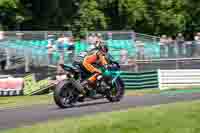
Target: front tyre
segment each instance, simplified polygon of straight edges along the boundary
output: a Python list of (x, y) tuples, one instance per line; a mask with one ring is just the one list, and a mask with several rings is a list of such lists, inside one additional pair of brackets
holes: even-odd
[(64, 81), (60, 81), (56, 87), (54, 91), (54, 100), (57, 106), (61, 108), (68, 108), (73, 106), (73, 104), (75, 101), (78, 95), (76, 92), (76, 90), (73, 86), (73, 83), (70, 81), (62, 80)]
[(110, 102), (118, 102), (123, 98), (125, 91), (124, 84), (122, 80), (120, 79), (122, 78), (117, 78), (111, 90), (108, 91), (106, 97)]

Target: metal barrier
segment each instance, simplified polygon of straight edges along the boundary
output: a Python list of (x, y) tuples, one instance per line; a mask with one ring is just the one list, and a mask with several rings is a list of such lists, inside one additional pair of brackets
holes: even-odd
[(177, 70), (160, 70), (158, 71), (159, 81), (159, 87), (161, 90), (165, 89), (169, 89), (184, 88), (199, 87), (200, 85), (200, 70), (193, 70), (189, 69), (185, 70), (180, 70), (181, 69)]
[[(21, 59), (21, 64), (26, 66), (25, 67), (25, 71), (28, 72), (30, 71), (30, 66), (41, 66), (56, 65), (58, 61), (62, 57), (65, 61), (68, 59), (64, 58), (68, 56), (68, 54), (63, 54), (65, 51), (58, 50), (56, 46), (58, 42), (55, 41), (62, 35), (65, 35), (65, 37), (71, 37), (73, 33), (66, 31), (39, 31), (35, 32), (29, 31), (21, 31), (19, 32), (15, 31), (9, 32), (11, 31), (6, 31), (5, 33), (4, 31), (4, 36), (0, 41), (0, 50), (5, 59), (7, 63), (7, 69), (14, 67), (12, 66), (16, 67), (17, 61)], [(49, 53), (48, 49), (48, 45), (50, 42), (53, 43), (55, 49), (54, 52)], [(65, 48), (62, 50), (66, 50), (66, 46)], [(64, 57), (61, 56), (65, 55), (64, 56)], [(54, 61), (49, 61), (52, 60)]]
[[(126, 70), (134, 70), (130, 67), (136, 66), (136, 71), (147, 70), (153, 70), (167, 68), (173, 69), (184, 68), (198, 68), (200, 56), (200, 51), (199, 42), (192, 42), (176, 43), (176, 42), (169, 44), (162, 45), (159, 41), (160, 37), (151, 36), (130, 31), (98, 31), (94, 32), (87, 32), (87, 40), (89, 37), (90, 33), (101, 33), (103, 37), (106, 41), (110, 48), (110, 52), (121, 65), (128, 66)], [(64, 50), (59, 50), (55, 48), (56, 50), (50, 54), (48, 53), (47, 44), (52, 41), (57, 48), (57, 42), (55, 42), (61, 34), (65, 34), (68, 37), (72, 36), (72, 33), (67, 31), (34, 31), (36, 32), (28, 31), (4, 31), (4, 37), (0, 36), (0, 62), (5, 59), (7, 62), (7, 69), (10, 68), (16, 67), (16, 65), (21, 66), (25, 66), (25, 71), (28, 72), (30, 71), (30, 66), (38, 67), (43, 66), (56, 65), (60, 59), (66, 63), (71, 63), (73, 59), (71, 55), (79, 54), (81, 50), (87, 50), (89, 45), (88, 45), (87, 41), (83, 42), (77, 42), (75, 46), (75, 53), (67, 53), (66, 47)], [(131, 61), (132, 62), (136, 63), (132, 66)]]

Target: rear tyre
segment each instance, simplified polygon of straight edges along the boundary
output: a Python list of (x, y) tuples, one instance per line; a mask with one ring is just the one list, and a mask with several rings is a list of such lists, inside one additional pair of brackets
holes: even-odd
[(73, 88), (73, 83), (70, 81), (62, 80), (64, 81), (60, 81), (56, 87), (54, 91), (54, 100), (57, 106), (61, 108), (68, 108), (73, 106), (73, 103), (75, 103), (78, 96), (78, 94), (75, 88), (74, 86)]
[(123, 98), (125, 90), (124, 88), (124, 84), (122, 80), (119, 78), (117, 78), (114, 85), (112, 89), (110, 90), (109, 91), (107, 94), (106, 98), (111, 102), (118, 102)]

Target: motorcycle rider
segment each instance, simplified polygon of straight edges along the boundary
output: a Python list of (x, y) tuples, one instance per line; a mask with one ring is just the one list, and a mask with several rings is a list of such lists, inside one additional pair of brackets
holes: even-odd
[[(108, 63), (106, 59), (106, 56), (108, 52), (108, 48), (106, 44), (101, 41), (103, 40), (98, 39), (98, 41), (96, 41), (96, 43), (95, 48), (91, 49), (84, 58), (82, 64), (83, 68), (88, 72), (92, 74), (93, 75), (86, 80), (81, 83), (84, 88), (86, 84), (87, 85), (93, 88), (95, 87), (96, 83), (97, 77), (101, 75), (102, 73), (98, 68), (93, 65), (96, 64), (99, 66), (103, 66), (107, 68), (107, 65)], [(85, 91), (83, 88), (83, 93), (85, 93)]]

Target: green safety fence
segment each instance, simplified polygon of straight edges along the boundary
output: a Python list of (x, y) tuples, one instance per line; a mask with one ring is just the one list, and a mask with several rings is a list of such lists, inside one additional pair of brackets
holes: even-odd
[(126, 90), (127, 89), (139, 89), (154, 88), (158, 88), (159, 85), (158, 80), (158, 75), (157, 71), (151, 71), (147, 72), (123, 72), (121, 73), (121, 77), (124, 82)]
[[(157, 71), (143, 72), (136, 72), (138, 73), (132, 72), (128, 72), (122, 71), (120, 75), (120, 76), (124, 82), (126, 90), (127, 89), (141, 89), (154, 88), (158, 88), (158, 76)], [(49, 89), (51, 86), (52, 88), (51, 83), (49, 83), (48, 79), (40, 80), (42, 81), (36, 82), (36, 81), (34, 77), (34, 74), (30, 74), (32, 75), (29, 75), (24, 78), (25, 82), (23, 91), (24, 95), (32, 95), (37, 94), (44, 91)]]

